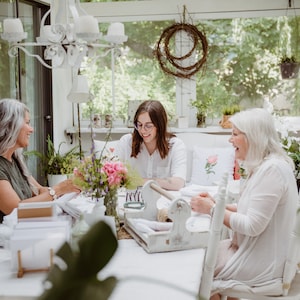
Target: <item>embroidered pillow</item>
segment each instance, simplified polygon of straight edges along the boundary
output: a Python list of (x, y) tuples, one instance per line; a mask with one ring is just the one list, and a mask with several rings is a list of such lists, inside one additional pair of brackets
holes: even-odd
[(103, 155), (109, 154), (107, 153), (110, 152), (116, 148), (118, 141), (119, 140), (112, 141), (108, 141), (107, 143), (104, 141), (98, 140), (94, 140), (95, 149), (94, 150), (96, 154), (96, 157), (99, 158), (102, 150), (104, 147), (105, 145), (105, 151), (104, 149)]
[(214, 183), (220, 180), (225, 172), (227, 172), (229, 176), (229, 180), (233, 180), (235, 162), (234, 147), (205, 147), (193, 146), (193, 161), (192, 168), (191, 183), (201, 185), (214, 185)]

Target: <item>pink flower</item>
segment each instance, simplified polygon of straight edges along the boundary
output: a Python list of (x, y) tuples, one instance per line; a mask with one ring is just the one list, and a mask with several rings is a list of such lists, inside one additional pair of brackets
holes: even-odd
[(206, 163), (205, 168), (206, 172), (208, 175), (212, 173), (215, 174), (215, 170), (214, 172), (213, 167), (217, 164), (218, 156), (216, 155), (212, 155), (208, 157)]
[(119, 186), (123, 183), (126, 178), (127, 173), (127, 169), (123, 164), (122, 162), (118, 161), (107, 161), (102, 168), (102, 170), (107, 176), (107, 178), (109, 186)]
[(213, 156), (209, 156), (207, 159), (207, 163), (211, 164), (215, 164), (217, 162), (218, 158), (218, 156), (216, 155), (211, 155)]

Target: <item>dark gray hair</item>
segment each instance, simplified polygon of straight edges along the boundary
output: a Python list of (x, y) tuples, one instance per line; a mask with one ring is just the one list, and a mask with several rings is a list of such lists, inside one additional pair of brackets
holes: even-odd
[[(10, 99), (6, 98), (0, 100), (0, 155), (3, 155), (9, 149), (13, 147), (16, 143), (19, 134), (22, 127), (24, 123), (25, 113), (29, 111), (28, 107), (23, 103), (19, 101), (14, 99)], [(24, 161), (23, 153), (23, 149), (17, 149), (14, 153), (14, 157), (18, 160), (19, 164), (22, 169), (23, 174), (27, 177), (29, 176), (29, 172), (27, 167)]]

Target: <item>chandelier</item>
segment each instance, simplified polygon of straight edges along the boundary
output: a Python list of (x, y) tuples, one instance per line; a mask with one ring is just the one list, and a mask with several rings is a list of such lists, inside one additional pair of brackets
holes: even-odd
[[(119, 47), (122, 43), (127, 41), (127, 37), (124, 32), (124, 25), (121, 23), (111, 23), (108, 29), (107, 34), (103, 36), (99, 31), (98, 21), (95, 17), (88, 15), (86, 11), (81, 8), (79, 0), (56, 1), (52, 0), (50, 8), (43, 17), (40, 26), (40, 36), (36, 38), (36, 42), (21, 42), (28, 37), (19, 18), (4, 19), (3, 24), (3, 31), (1, 38), (9, 42), (9, 48), (8, 53), (10, 57), (14, 57), (18, 55), (18, 50), (22, 50), (27, 55), (35, 58), (44, 66), (50, 69), (57, 68), (70, 67), (78, 70), (84, 58), (89, 58), (94, 59), (100, 56), (102, 57), (108, 54), (112, 50)], [(43, 57), (29, 51), (26, 47), (37, 47), (44, 47), (44, 52)], [(51, 25), (45, 25), (46, 19), (51, 13)], [(52, 8), (57, 12), (53, 22), (51, 12)], [(106, 51), (99, 56), (97, 51), (100, 47)], [(54, 1), (59, 7), (54, 7)], [(100, 39), (104, 43), (99, 43)]]

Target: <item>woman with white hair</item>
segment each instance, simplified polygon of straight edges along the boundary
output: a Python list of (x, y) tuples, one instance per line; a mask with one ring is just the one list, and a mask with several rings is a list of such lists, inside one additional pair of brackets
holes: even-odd
[[(232, 204), (227, 206), (225, 211), (224, 224), (232, 230), (232, 239), (220, 241), (219, 253), (215, 270), (215, 274), (211, 299), (215, 300), (220, 299), (222, 289), (232, 287), (240, 280), (250, 288), (268, 283), (278, 287), (277, 293), (280, 294), (284, 266), (287, 256), (287, 246), (296, 216), (298, 197), (296, 182), (293, 171), (293, 162), (282, 148), (271, 114), (265, 109), (256, 108), (239, 112), (231, 117), (232, 133), (230, 140), (235, 149), (236, 158), (242, 163), (246, 176), (242, 181), (239, 199), (237, 205)], [(202, 193), (191, 199), (191, 207), (193, 211), (204, 213), (213, 212), (214, 200), (208, 193)], [(272, 292), (277, 294), (276, 289)]]
[(19, 101), (14, 99), (2, 99), (0, 102), (0, 223), (2, 223), (4, 216), (10, 214), (14, 208), (17, 208), (20, 202), (33, 202), (52, 201), (63, 194), (71, 192), (80, 192), (79, 188), (73, 185), (72, 180), (66, 180), (50, 188), (41, 186), (30, 174), (23, 158), (22, 150), (29, 145), (29, 136), (33, 133), (33, 129), (30, 125), (30, 119), (29, 110), (26, 105)]

